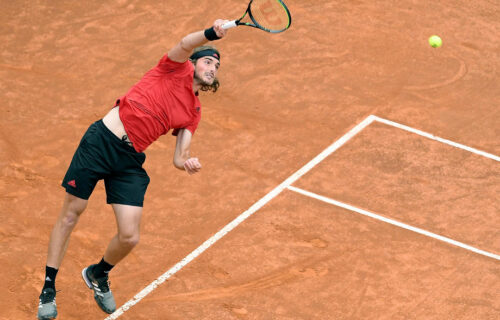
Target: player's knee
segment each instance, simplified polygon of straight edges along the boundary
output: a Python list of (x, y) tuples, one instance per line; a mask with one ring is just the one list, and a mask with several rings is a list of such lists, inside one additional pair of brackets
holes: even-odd
[(66, 228), (73, 228), (77, 223), (79, 219), (81, 213), (84, 211), (85, 207), (79, 207), (75, 208), (70, 205), (71, 206), (64, 207), (60, 217), (60, 223), (61, 221), (63, 227)]
[(120, 242), (123, 246), (130, 247), (134, 247), (139, 243), (139, 239), (140, 237), (138, 232), (136, 233), (125, 234), (123, 233), (118, 235), (118, 238)]
[(66, 212), (62, 218), (61, 221), (64, 227), (67, 228), (73, 228), (77, 223), (79, 219), (79, 215), (72, 212)]
[(67, 201), (66, 207), (66, 211), (70, 214), (79, 216), (86, 208), (89, 200), (85, 200), (74, 196), (67, 193), (66, 198), (66, 203)]

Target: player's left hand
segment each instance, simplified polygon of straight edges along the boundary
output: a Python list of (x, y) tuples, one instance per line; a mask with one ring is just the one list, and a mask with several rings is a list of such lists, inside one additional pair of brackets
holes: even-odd
[(191, 175), (196, 173), (200, 171), (202, 166), (201, 165), (198, 159), (199, 158), (190, 158), (184, 162), (184, 165), (183, 165), (186, 172)]

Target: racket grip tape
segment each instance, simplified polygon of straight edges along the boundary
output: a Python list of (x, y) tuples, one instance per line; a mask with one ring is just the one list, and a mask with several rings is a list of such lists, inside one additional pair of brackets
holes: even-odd
[(232, 28), (237, 26), (236, 21), (237, 20), (232, 20), (234, 21), (230, 21), (222, 25), (222, 28), (227, 30), (228, 29)]

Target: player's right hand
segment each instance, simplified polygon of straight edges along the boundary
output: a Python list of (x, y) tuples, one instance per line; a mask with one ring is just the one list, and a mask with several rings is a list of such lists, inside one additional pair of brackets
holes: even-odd
[(199, 158), (190, 158), (184, 162), (184, 165), (183, 165), (186, 172), (191, 175), (196, 173), (200, 171), (202, 166), (201, 165), (198, 159)]
[(230, 21), (228, 20), (219, 19), (215, 21), (213, 25), (214, 30), (219, 38), (222, 38), (226, 35), (227, 31), (227, 30), (222, 28), (222, 26), (226, 23)]

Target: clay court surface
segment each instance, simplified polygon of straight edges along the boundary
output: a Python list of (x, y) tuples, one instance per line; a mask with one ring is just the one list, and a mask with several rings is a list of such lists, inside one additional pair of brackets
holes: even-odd
[[(151, 178), (145, 202), (140, 243), (128, 257), (111, 272), (110, 281), (117, 303), (120, 307), (336, 141), (372, 115), (414, 128), (492, 155), (488, 157), (376, 121), (369, 124), (291, 185), (280, 193), (119, 317), (123, 319), (498, 319), (500, 312), (500, 105), (500, 4), (494, 0), (309, 1), (287, 0), (293, 19), (291, 30), (276, 36), (245, 27), (232, 30), (225, 39), (216, 43), (221, 52), (220, 91), (215, 94), (202, 93), (203, 117), (192, 144), (192, 154), (200, 158), (204, 170), (193, 177), (171, 166), (175, 140), (169, 133), (148, 148), (145, 167)], [(85, 128), (103, 116), (115, 101), (187, 33), (208, 27), (216, 18), (237, 18), (247, 5), (244, 0), (176, 1), (16, 1), (0, 0), (0, 110), (0, 269), (3, 280), (0, 319), (34, 319), (43, 282), (47, 243), (65, 194), (60, 183)], [(105, 203), (104, 185), (99, 183), (73, 235), (57, 279), (59, 319), (105, 319), (80, 277), (81, 268), (98, 261), (116, 230), (112, 209)], [(494, 255), (489, 257), (294, 191), (301, 189), (459, 242)], [(431, 34), (441, 35), (444, 47), (433, 49), (426, 42)]]

